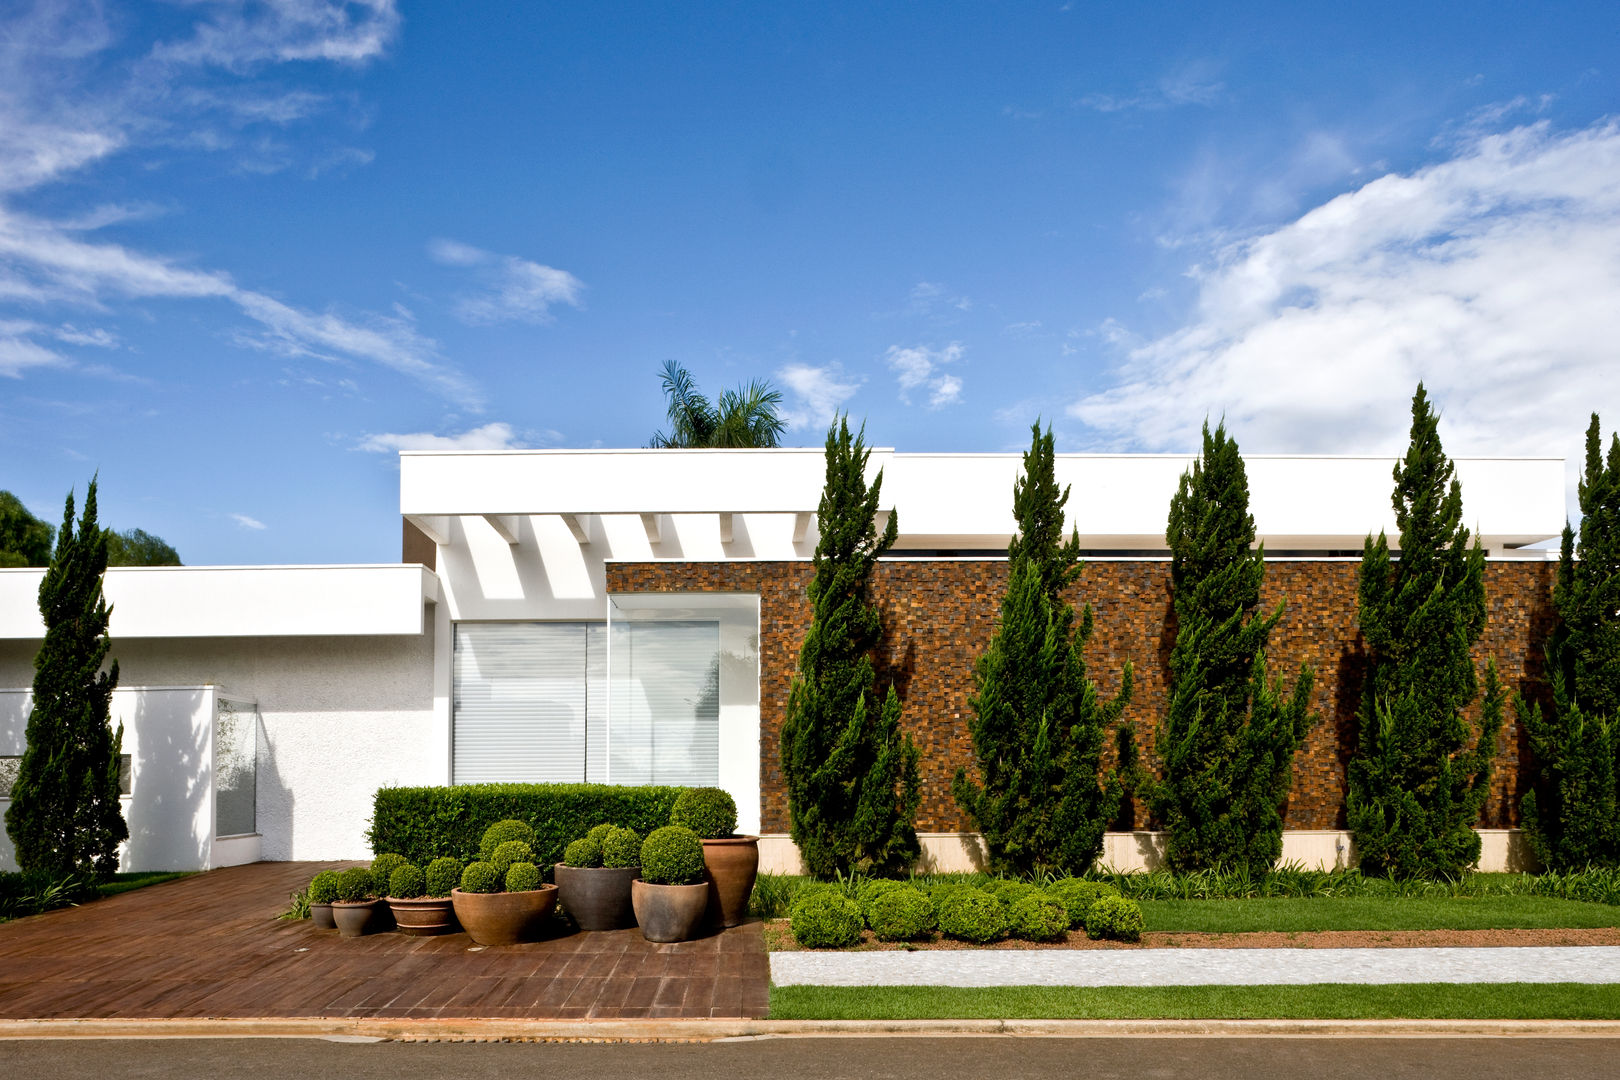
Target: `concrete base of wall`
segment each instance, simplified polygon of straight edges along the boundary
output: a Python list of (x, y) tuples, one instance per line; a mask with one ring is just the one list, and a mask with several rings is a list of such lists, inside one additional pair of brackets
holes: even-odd
[[(1343, 869), (1356, 865), (1352, 834), (1341, 830), (1285, 830), (1281, 862), (1309, 869)], [(916, 868), (920, 872), (969, 872), (987, 869), (987, 857), (982, 838), (975, 832), (919, 833), (922, 854)], [(1150, 871), (1164, 865), (1164, 833), (1153, 831), (1105, 833), (1101, 867), (1117, 872)], [(1528, 872), (1537, 868), (1525, 834), (1519, 829), (1479, 829), (1482, 848), (1478, 870), (1485, 872)], [(760, 871), (784, 874), (806, 873), (799, 852), (788, 835), (767, 833), (760, 838)]]

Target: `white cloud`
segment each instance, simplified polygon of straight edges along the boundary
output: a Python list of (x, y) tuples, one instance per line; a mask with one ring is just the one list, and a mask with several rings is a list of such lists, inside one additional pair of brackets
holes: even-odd
[[(425, 432), (403, 434), (387, 433), (367, 435), (355, 448), (369, 452), (396, 453), (402, 450), (499, 450), (519, 448), (511, 425), (501, 422), (495, 422), (460, 433), (446, 436)], [(548, 431), (547, 436), (557, 435)]]
[(584, 284), (568, 272), (514, 256), (495, 254), (452, 239), (436, 239), (428, 245), (433, 258), (446, 265), (473, 269), (484, 291), (459, 297), (455, 309), (457, 317), (470, 324), (483, 325), (506, 321), (541, 323), (551, 322), (550, 306), (560, 303), (579, 308)]
[(213, 16), (197, 24), (190, 39), (158, 44), (151, 53), (156, 60), (180, 64), (212, 65), (236, 71), (266, 62), (321, 61), (361, 64), (381, 56), (398, 32), (400, 17), (393, 0), (269, 0), (263, 3), (245, 3), (240, 0), (202, 0)]
[(0, 327), (0, 376), (19, 379), (25, 369), (37, 367), (52, 367), (67, 366), (67, 361), (56, 353), (23, 336), (6, 332)]
[(57, 339), (67, 344), (113, 349), (119, 347), (119, 341), (116, 335), (102, 328), (82, 330), (70, 324), (64, 324), (51, 332)]
[(227, 515), (241, 528), (254, 531), (262, 531), (268, 528), (264, 523), (248, 515), (240, 513), (231, 513)]
[(822, 429), (830, 425), (833, 418), (859, 389), (865, 379), (845, 374), (837, 363), (820, 366), (792, 363), (776, 371), (776, 377), (790, 389), (796, 399), (792, 406), (780, 410), (789, 429)]
[(1224, 94), (1225, 85), (1215, 78), (1217, 66), (1206, 62), (1199, 62), (1186, 65), (1166, 75), (1153, 84), (1126, 95), (1095, 93), (1087, 95), (1077, 103), (1082, 107), (1104, 113), (1138, 110), (1159, 111), (1190, 105), (1209, 106), (1218, 102)]
[(964, 312), (972, 309), (973, 303), (970, 297), (955, 292), (942, 283), (924, 281), (916, 284), (908, 295), (907, 313), (915, 315), (931, 315)]
[(1197, 311), (1185, 326), (1158, 338), (1134, 341), (1117, 325), (1102, 327), (1126, 355), (1115, 386), (1072, 403), (1068, 412), (1088, 424), (1100, 445), (1181, 451), (1195, 448), (1203, 417), (1223, 415), (1246, 450), (1268, 452), (1394, 453), (1405, 443), (1410, 395), (1420, 378), (1443, 409), (1442, 433), (1451, 454), (1563, 454), (1574, 459), (1590, 410), (1620, 419), (1620, 381), (1614, 378), (1615, 344), (1620, 338), (1620, 128), (1613, 120), (1573, 133), (1555, 133), (1544, 123), (1473, 139), (1446, 161), (1407, 175), (1385, 175), (1278, 228), (1215, 252), (1212, 264), (1191, 269), (1198, 286)]
[(921, 387), (930, 390), (929, 408), (938, 408), (954, 403), (959, 399), (963, 384), (960, 377), (948, 375), (938, 369), (945, 365), (959, 361), (965, 353), (965, 348), (958, 342), (953, 342), (941, 349), (933, 349), (920, 345), (906, 347), (898, 345), (890, 346), (885, 355), (885, 361), (896, 374), (900, 389), (900, 401), (911, 404), (910, 392)]

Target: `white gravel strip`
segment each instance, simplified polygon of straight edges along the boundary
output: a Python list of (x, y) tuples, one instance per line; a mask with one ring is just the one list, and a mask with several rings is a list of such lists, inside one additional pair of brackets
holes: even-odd
[(1252, 985), (1338, 983), (1482, 983), (1531, 982), (1620, 983), (1620, 947), (1493, 947), (1280, 949), (1014, 950), (889, 951), (845, 953), (777, 952), (770, 955), (772, 981), (777, 985), (936, 985), (958, 987), (1032, 985), (1120, 986), (1193, 985)]

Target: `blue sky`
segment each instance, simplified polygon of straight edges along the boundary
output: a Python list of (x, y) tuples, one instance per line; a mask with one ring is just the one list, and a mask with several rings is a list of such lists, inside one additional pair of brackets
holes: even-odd
[(1620, 71), (1620, 8), (1613, 4), (619, 4), (327, 2), (21, 3), (0, 7), (0, 485), (55, 522), (65, 493), (100, 469), (104, 522), (162, 534), (192, 563), (395, 561), (398, 557), (396, 449), (405, 446), (641, 446), (664, 419), (657, 368), (676, 358), (711, 392), (760, 376), (787, 392), (791, 444), (818, 445), (834, 408), (865, 418), (871, 442), (907, 450), (1019, 450), (1038, 415), (1055, 425), (1062, 449), (1192, 450), (1204, 415), (1223, 415), (1248, 452), (1395, 452), (1414, 382), (1428, 381), (1452, 453), (1575, 454), (1591, 409), (1620, 424)]

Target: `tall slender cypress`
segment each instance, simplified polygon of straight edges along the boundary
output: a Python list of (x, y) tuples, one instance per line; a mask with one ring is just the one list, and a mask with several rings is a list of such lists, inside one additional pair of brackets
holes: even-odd
[(1288, 693), (1280, 679), (1267, 683), (1266, 651), (1269, 635), (1284, 614), (1286, 600), (1265, 614), (1257, 610), (1265, 571), (1263, 546), (1257, 547), (1243, 458), (1221, 423), (1212, 434), (1205, 422), (1201, 456), (1182, 477), (1170, 506), (1168, 525), (1176, 636), (1170, 663), (1170, 698), (1155, 741), (1163, 765), (1163, 777), (1152, 789), (1151, 804), (1166, 833), (1166, 858), (1173, 871), (1184, 872), (1221, 866), (1263, 873), (1281, 856), (1282, 803), (1291, 785), (1293, 756), (1314, 718), (1308, 711), (1313, 675), (1303, 663)]
[(1544, 718), (1540, 708), (1516, 694), (1515, 709), (1529, 736), (1532, 753), (1532, 786), (1522, 799), (1522, 821), (1541, 864), (1557, 871), (1620, 863), (1620, 690), (1620, 436), (1612, 436), (1606, 463), (1602, 454), (1599, 416), (1593, 413), (1586, 435), (1584, 472), (1577, 489), (1582, 521), (1578, 545), (1570, 523), (1564, 528), (1553, 601), (1560, 620), (1546, 646), (1547, 670), (1554, 698), (1551, 713)]
[(1479, 733), (1474, 739), (1463, 711), (1481, 697), (1471, 651), (1485, 627), (1484, 551), (1463, 524), (1461, 489), (1438, 436), (1438, 419), (1420, 382), (1413, 398), (1410, 446), (1394, 471), (1393, 503), (1400, 534), (1399, 559), (1393, 559), (1385, 536), (1366, 539), (1360, 573), (1360, 624), (1369, 655), (1359, 721), (1359, 744), (1348, 771), (1347, 815), (1364, 872), (1396, 877), (1457, 876), (1477, 862), (1481, 844), (1473, 828), (1486, 798), (1502, 720), (1502, 693), (1494, 661), (1487, 662)]
[(864, 444), (864, 429), (853, 438), (842, 415), (829, 430), (826, 446), (826, 479), (818, 510), (820, 532), (808, 596), (813, 611), (782, 725), (780, 759), (789, 800), (791, 834), (811, 874), (824, 878), (851, 871), (900, 872), (912, 865), (920, 851), (914, 825), (920, 798), (919, 755), (909, 735), (900, 731), (901, 701), (892, 685), (878, 698), (872, 654), (882, 635), (881, 614), (870, 598), (871, 575), (879, 556), (894, 545), (898, 519), (892, 512), (881, 535), (876, 527), (882, 480), (881, 470), (868, 488), (864, 473), (870, 455)]
[(1093, 611), (1088, 603), (1079, 619), (1064, 594), (1081, 573), (1077, 532), (1063, 543), (1064, 509), (1071, 491), (1057, 486), (1053, 435), (1032, 427), (1032, 447), (1024, 456), (1024, 475), (1014, 482), (1014, 510), (1019, 532), (1008, 544), (1009, 578), (995, 635), (978, 663), (969, 727), (978, 779), (959, 768), (953, 783), (953, 796), (984, 839), (994, 867), (1012, 872), (1083, 873), (1101, 852), (1103, 831), (1118, 812), (1123, 790), (1114, 774), (1099, 780), (1100, 757), (1107, 730), (1116, 723), (1132, 692), (1132, 667), (1126, 662), (1119, 694), (1103, 703), (1081, 654), (1093, 630)]
[(109, 726), (111, 695), (119, 676), (117, 662), (102, 670), (110, 649), (107, 627), (111, 612), (102, 595), (102, 578), (107, 562), (107, 537), (97, 523), (96, 480), (88, 486), (83, 515), (75, 532), (73, 495), (68, 494), (63, 523), (39, 591), (39, 606), (47, 630), (35, 663), (32, 706), (26, 729), (26, 746), (5, 819), (21, 868), (60, 876), (78, 872), (107, 877), (117, 870), (117, 846), (129, 836), (118, 799), (122, 726), (115, 733)]

